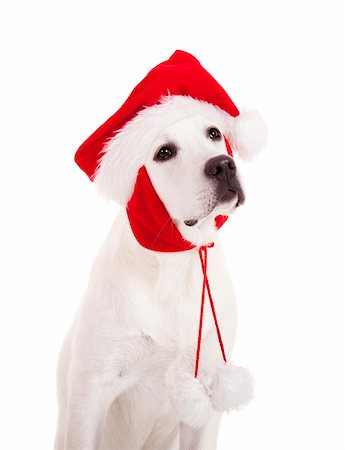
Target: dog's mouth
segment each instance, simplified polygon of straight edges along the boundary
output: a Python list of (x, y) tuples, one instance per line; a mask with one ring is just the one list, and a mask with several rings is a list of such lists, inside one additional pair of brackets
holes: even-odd
[(198, 219), (188, 219), (190, 220), (186, 220), (184, 221), (185, 225), (189, 226), (193, 226), (197, 224), (198, 223)]
[(231, 202), (237, 196), (237, 200), (235, 204), (235, 208), (239, 207), (240, 205), (244, 203), (245, 197), (243, 191), (240, 189), (236, 190), (232, 189), (227, 189), (224, 194), (223, 194), (219, 200), (220, 203), (224, 203)]
[(238, 208), (242, 203), (243, 205), (245, 199), (243, 191), (241, 190), (228, 189), (211, 208), (208, 212), (200, 217), (184, 220), (184, 224), (189, 227), (192, 227), (196, 225), (203, 219), (209, 215), (214, 210), (217, 205), (219, 205), (232, 202), (234, 199), (237, 202), (229, 209), (234, 209)]

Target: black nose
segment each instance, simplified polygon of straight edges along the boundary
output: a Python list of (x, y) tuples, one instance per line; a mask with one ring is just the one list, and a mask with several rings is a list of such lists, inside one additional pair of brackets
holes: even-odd
[(212, 178), (215, 178), (222, 181), (227, 181), (236, 174), (236, 167), (234, 162), (232, 158), (226, 155), (220, 155), (212, 158), (207, 161), (205, 167), (205, 171), (206, 175)]

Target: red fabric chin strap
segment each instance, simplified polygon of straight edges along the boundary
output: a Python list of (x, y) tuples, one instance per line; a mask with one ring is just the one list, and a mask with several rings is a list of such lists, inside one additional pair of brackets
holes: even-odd
[(170, 216), (155, 190), (144, 165), (138, 171), (134, 190), (131, 198), (127, 204), (127, 214), (132, 231), (138, 242), (144, 247), (151, 250), (163, 252), (174, 252), (190, 250), (195, 246), (183, 238), (183, 237), (173, 222)]
[[(175, 252), (191, 250), (196, 246), (189, 242), (182, 236), (156, 192), (154, 188), (144, 165), (138, 172), (133, 194), (127, 204), (126, 210), (129, 222), (133, 233), (137, 241), (144, 247), (151, 250), (162, 252)], [(201, 246), (198, 250), (203, 276), (203, 280), (197, 345), (194, 376), (198, 376), (199, 363), (201, 346), (205, 294), (207, 290), (223, 360), (226, 362), (226, 356), (218, 323), (214, 304), (207, 275), (207, 249), (214, 246), (214, 242), (209, 244)], [(225, 215), (219, 215), (214, 219), (217, 230), (224, 224), (228, 217)], [(229, 155), (232, 156), (231, 146), (225, 137), (224, 138), (227, 150)]]
[[(186, 240), (181, 234), (171, 218), (162, 201), (161, 201), (154, 188), (144, 165), (138, 171), (134, 190), (132, 196), (127, 205), (126, 210), (130, 225), (134, 235), (139, 243), (144, 247), (151, 250), (163, 252), (176, 252), (194, 249), (195, 245)], [(229, 217), (224, 215), (220, 215), (215, 218), (216, 229), (219, 229)]]

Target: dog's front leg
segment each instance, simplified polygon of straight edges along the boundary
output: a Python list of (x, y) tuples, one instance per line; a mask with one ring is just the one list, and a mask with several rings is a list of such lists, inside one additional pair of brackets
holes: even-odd
[(180, 424), (180, 431), (179, 450), (215, 450), (217, 446), (218, 431), (222, 414), (222, 413), (217, 411), (213, 411), (210, 416), (207, 422), (201, 427), (196, 429), (189, 426), (182, 422)]
[(65, 428), (64, 449), (83, 450), (95, 450), (100, 448), (104, 423), (107, 411), (112, 401), (141, 378), (142, 374), (150, 364), (150, 356), (152, 352), (152, 340), (146, 336), (132, 336), (121, 340), (117, 340), (106, 346), (108, 349), (106, 353), (98, 354), (96, 349), (87, 351), (87, 355), (82, 352), (75, 354), (70, 366), (68, 380), (67, 410)]
[(218, 357), (214, 357), (220, 352), (217, 346), (217, 338), (213, 333), (205, 336), (203, 351), (206, 356), (202, 362), (198, 377), (194, 377), (195, 354), (192, 350), (183, 352), (168, 369), (166, 377), (167, 392), (172, 406), (181, 421), (180, 436), (180, 450), (203, 449), (215, 448), (210, 443), (216, 443), (219, 421), (223, 411), (228, 411), (232, 409), (238, 409), (248, 403), (253, 394), (253, 381), (250, 373), (246, 368), (235, 366), (230, 363), (226, 363)]
[(180, 355), (169, 368), (166, 375), (167, 392), (171, 403), (180, 420), (180, 429), (179, 450), (206, 450), (215, 449), (216, 445), (219, 425), (222, 413), (213, 409), (212, 399), (210, 397), (210, 390), (209, 386), (212, 380), (213, 372), (207, 373), (201, 370), (197, 379), (194, 376), (194, 352), (191, 350)]
[(166, 385), (167, 391), (171, 404), (181, 421), (192, 428), (199, 428), (206, 424), (212, 412), (212, 404), (207, 389), (204, 384), (200, 379), (194, 377), (193, 357), (194, 355), (192, 351), (180, 355), (168, 369), (166, 375)]

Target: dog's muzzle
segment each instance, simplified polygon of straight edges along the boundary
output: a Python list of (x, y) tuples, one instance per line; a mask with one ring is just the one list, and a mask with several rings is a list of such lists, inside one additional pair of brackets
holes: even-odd
[(237, 196), (237, 201), (236, 206), (238, 206), (244, 202), (245, 197), (236, 173), (236, 166), (234, 160), (230, 156), (224, 155), (219, 155), (207, 160), (205, 167), (205, 172), (206, 176), (214, 180), (217, 184), (217, 198), (220, 203), (225, 203), (231, 201)]

